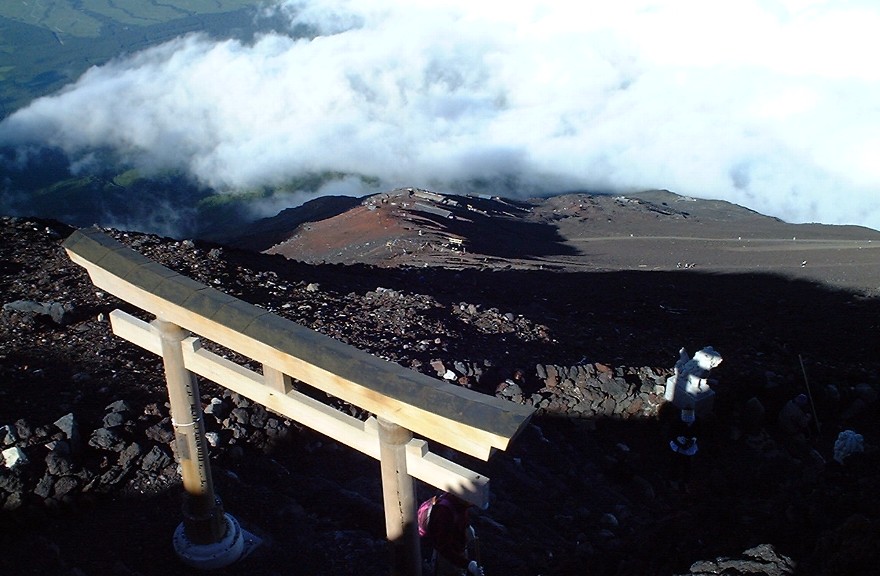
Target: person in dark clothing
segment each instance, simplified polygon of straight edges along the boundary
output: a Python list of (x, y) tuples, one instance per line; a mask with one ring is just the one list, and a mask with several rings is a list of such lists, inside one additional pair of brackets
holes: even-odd
[(452, 493), (445, 492), (422, 503), (418, 511), (419, 533), (423, 550), (431, 549), (435, 552), (434, 559), (433, 573), (439, 575), (468, 573), (473, 576), (482, 576), (483, 572), (476, 560), (472, 560), (468, 554), (468, 546), (475, 540), (474, 531), (470, 524), (469, 511), (471, 504)]
[(681, 410), (680, 418), (672, 422), (670, 429), (670, 435), (669, 446), (672, 452), (671, 479), (673, 487), (682, 489), (685, 493), (689, 491), (693, 459), (699, 450), (697, 439), (698, 427), (695, 413), (693, 409), (686, 408)]
[(800, 394), (784, 405), (778, 417), (778, 423), (782, 431), (789, 436), (807, 438), (809, 434), (809, 428), (812, 421), (812, 417), (808, 411), (808, 397), (804, 394)]
[(783, 441), (786, 448), (793, 457), (806, 461), (810, 458), (812, 449), (809, 439), (812, 417), (809, 411), (808, 397), (804, 394), (800, 394), (787, 402), (780, 411), (778, 418), (778, 425), (783, 434)]

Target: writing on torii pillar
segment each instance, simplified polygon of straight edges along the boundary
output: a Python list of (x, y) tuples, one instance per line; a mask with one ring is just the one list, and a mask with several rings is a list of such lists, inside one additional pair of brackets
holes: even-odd
[(690, 358), (684, 347), (680, 349), (680, 357), (674, 368), (674, 374), (668, 378), (664, 398), (678, 407), (694, 409), (697, 415), (704, 415), (712, 411), (715, 393), (710, 386), (709, 375), (710, 371), (722, 362), (722, 357), (713, 347), (707, 346)]

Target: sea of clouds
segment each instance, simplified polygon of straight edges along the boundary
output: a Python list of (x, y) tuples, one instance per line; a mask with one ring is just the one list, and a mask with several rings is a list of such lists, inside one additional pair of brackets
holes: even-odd
[[(489, 192), (506, 196), (525, 196), (578, 190), (615, 193), (662, 188), (684, 195), (727, 200), (787, 221), (860, 224), (880, 230), (880, 33), (880, 4), (873, 0), (586, 0), (579, 2), (424, 0), (291, 0), (264, 4), (260, 14), (286, 17), (290, 28), (260, 35), (252, 43), (189, 35), (91, 69), (73, 84), (14, 113), (0, 124), (0, 144), (39, 144), (63, 148), (80, 168), (86, 169), (93, 150), (109, 147), (143, 169), (182, 169), (202, 184), (224, 191), (281, 183), (306, 173), (339, 172), (377, 178), (382, 189), (413, 185), (443, 192)], [(350, 177), (316, 192), (357, 195), (377, 191)]]

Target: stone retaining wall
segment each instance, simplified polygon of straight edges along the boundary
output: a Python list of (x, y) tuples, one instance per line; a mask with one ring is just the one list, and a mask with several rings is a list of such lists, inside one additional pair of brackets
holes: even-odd
[(496, 368), (461, 362), (447, 362), (436, 360), (430, 364), (440, 377), (467, 387), (478, 387), (489, 393), (513, 402), (534, 406), (538, 416), (556, 416), (572, 418), (614, 418), (619, 419), (655, 417), (659, 408), (664, 402), (666, 379), (674, 373), (672, 369), (641, 367), (622, 367), (614, 368), (598, 363), (589, 363), (567, 366), (537, 364), (532, 371), (523, 370), (518, 377), (515, 369), (504, 378)]

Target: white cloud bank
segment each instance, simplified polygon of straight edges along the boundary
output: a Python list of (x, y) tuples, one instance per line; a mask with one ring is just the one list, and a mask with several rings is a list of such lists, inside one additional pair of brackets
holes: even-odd
[(791, 222), (853, 223), (880, 229), (880, 33), (880, 5), (874, 0), (636, 0), (564, 2), (512, 1), (504, 3), (442, 0), (332, 0), (281, 2), (276, 8), (291, 16), (291, 27), (307, 25), (318, 33), (313, 39), (297, 39), (281, 34), (262, 35), (252, 44), (187, 36), (91, 70), (58, 94), (38, 100), (0, 124), (0, 142), (39, 142), (62, 147), (75, 157), (106, 145), (147, 167), (182, 168), (204, 183), (222, 190), (279, 182), (305, 172), (338, 171), (380, 177), (383, 187), (422, 186), (445, 192), (457, 182), (515, 176), (520, 189), (492, 190), (510, 196), (584, 189), (620, 193), (657, 187), (696, 197), (724, 199)]

